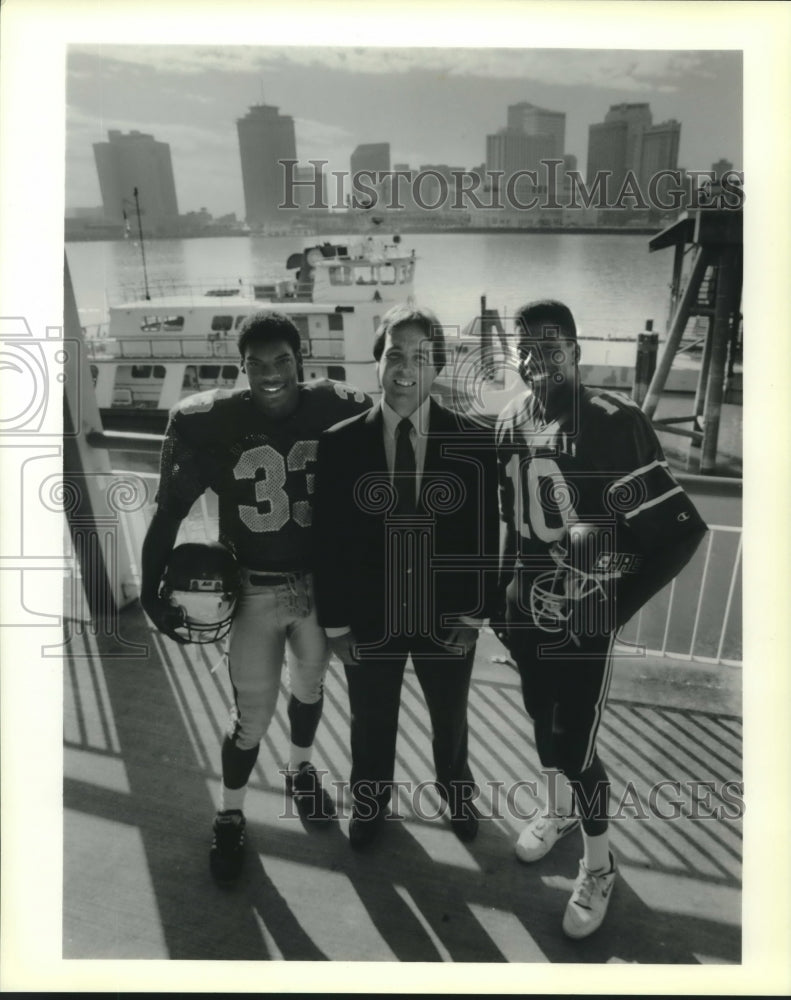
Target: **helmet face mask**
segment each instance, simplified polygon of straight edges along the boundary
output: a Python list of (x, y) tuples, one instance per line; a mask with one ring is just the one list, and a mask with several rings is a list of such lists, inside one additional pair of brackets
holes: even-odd
[(238, 566), (231, 552), (218, 542), (210, 543), (185, 543), (173, 549), (163, 579), (160, 595), (182, 614), (182, 625), (174, 631), (184, 642), (206, 644), (218, 641), (228, 634), (237, 606), (241, 588), (241, 578)]
[(553, 633), (568, 631), (573, 625), (584, 624), (586, 633), (593, 634), (611, 631), (614, 618), (612, 602), (614, 582), (626, 574), (635, 572), (641, 563), (640, 557), (633, 553), (622, 553), (614, 551), (613, 532), (610, 526), (575, 523), (568, 526), (568, 533), (550, 547), (550, 554), (556, 565), (554, 569), (538, 574), (533, 581), (530, 590), (530, 608), (534, 624), (543, 631)]

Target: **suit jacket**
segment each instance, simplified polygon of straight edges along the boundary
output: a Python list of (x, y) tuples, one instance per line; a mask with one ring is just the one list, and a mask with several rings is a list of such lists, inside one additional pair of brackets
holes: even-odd
[(443, 640), (462, 615), (483, 618), (493, 610), (499, 530), (494, 440), (491, 429), (478, 426), (431, 399), (427, 442), (416, 515), (397, 519), (392, 510), (395, 500), (385, 453), (381, 404), (326, 431), (319, 442), (313, 511), (316, 599), (319, 622), (325, 627), (350, 626), (360, 642), (378, 644), (392, 640), (412, 647), (417, 639)]

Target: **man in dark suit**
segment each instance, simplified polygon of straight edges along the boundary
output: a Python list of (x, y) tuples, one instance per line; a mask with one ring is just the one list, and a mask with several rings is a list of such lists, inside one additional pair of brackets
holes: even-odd
[(467, 701), (478, 629), (490, 612), (486, 560), (498, 550), (499, 526), (492, 430), (441, 406), (429, 394), (446, 358), (443, 330), (432, 312), (398, 305), (384, 316), (373, 347), (384, 398), (365, 414), (332, 427), (319, 442), (314, 507), (314, 535), (317, 540), (316, 599), (319, 621), (325, 628), (333, 651), (344, 663), (350, 698), (353, 809), (349, 830), (352, 847), (363, 847), (375, 837), (387, 815), (392, 789), (402, 678), (406, 662), (410, 656), (431, 717), (437, 788), (450, 813), (452, 829), (461, 840), (471, 840), (477, 832), (476, 787), (467, 759)]

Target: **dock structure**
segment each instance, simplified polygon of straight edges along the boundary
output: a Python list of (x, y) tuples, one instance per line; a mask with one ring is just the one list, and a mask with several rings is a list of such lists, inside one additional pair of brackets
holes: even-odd
[[(642, 403), (643, 410), (659, 428), (669, 433), (685, 436), (700, 450), (699, 472), (704, 475), (713, 474), (717, 468), (718, 448), (723, 402), (741, 391), (736, 379), (735, 364), (742, 348), (741, 305), (743, 252), (741, 209), (699, 209), (691, 214), (684, 213), (681, 218), (649, 241), (650, 252), (673, 246), (674, 260), (671, 287), (671, 317), (663, 350)], [(681, 342), (690, 320), (701, 317), (705, 324), (699, 377), (691, 415), (656, 417), (656, 411), (664, 392), (673, 362), (681, 348)], [(687, 254), (692, 254), (688, 280), (682, 284)]]

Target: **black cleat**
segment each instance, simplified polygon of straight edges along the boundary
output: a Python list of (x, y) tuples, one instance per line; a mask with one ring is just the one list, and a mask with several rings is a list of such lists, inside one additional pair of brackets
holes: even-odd
[(285, 776), (286, 790), (293, 799), (301, 818), (318, 826), (327, 826), (337, 816), (333, 800), (323, 787), (321, 781), (321, 776), (312, 763), (304, 762), (296, 773), (287, 772)]
[(228, 883), (237, 880), (243, 866), (246, 820), (241, 810), (230, 810), (225, 812), (218, 812), (213, 823), (213, 839), (209, 854), (209, 861), (211, 873), (218, 882)]

